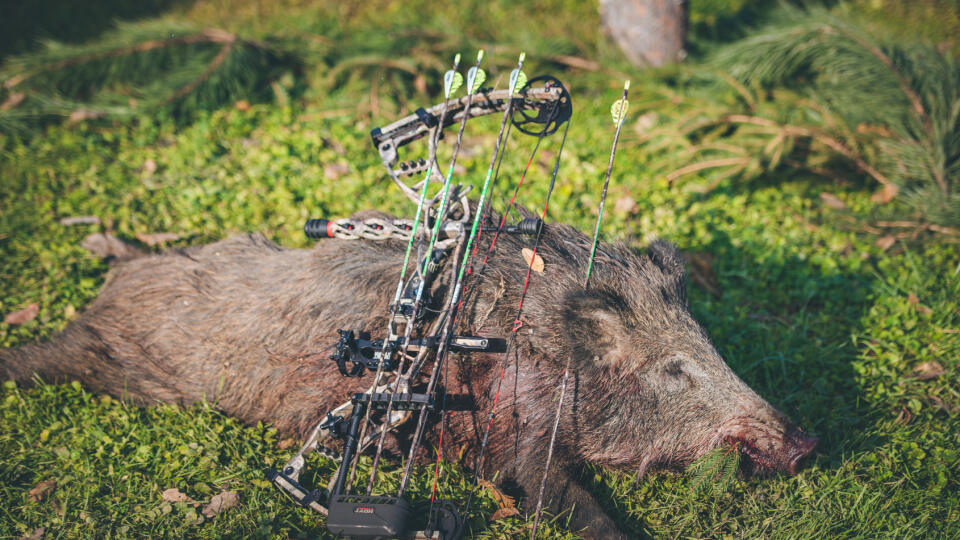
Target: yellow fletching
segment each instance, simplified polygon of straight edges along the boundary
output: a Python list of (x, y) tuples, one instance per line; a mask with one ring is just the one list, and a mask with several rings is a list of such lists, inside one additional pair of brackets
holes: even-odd
[(473, 86), (470, 90), (471, 94), (477, 92), (486, 79), (486, 75), (484, 69), (477, 69), (473, 82)]
[(620, 99), (613, 103), (611, 109), (611, 113), (613, 121), (615, 125), (619, 125), (623, 120), (626, 115), (628, 107), (628, 101), (624, 99)]
[(528, 80), (526, 74), (522, 71), (518, 71), (516, 75), (515, 81), (513, 81), (513, 85), (510, 92), (516, 92), (521, 89), (525, 86)]
[(444, 76), (444, 95), (448, 98), (454, 94), (455, 94), (463, 82), (463, 77), (460, 73), (453, 70), (448, 70)]
[(460, 87), (463, 83), (463, 76), (459, 72), (455, 72), (451, 86), (450, 95), (454, 94)]

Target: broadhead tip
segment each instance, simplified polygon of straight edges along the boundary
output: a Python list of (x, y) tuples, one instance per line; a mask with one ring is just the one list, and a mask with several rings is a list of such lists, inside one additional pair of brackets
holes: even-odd
[(455, 56), (454, 61), (455, 65), (459, 65), (461, 58), (461, 54), (459, 53), (458, 52)]
[(629, 90), (630, 84), (630, 80), (626, 80), (624, 86), (624, 90)]
[(518, 63), (522, 64), (525, 60), (525, 52), (521, 52), (519, 56), (519, 59)]
[(484, 55), (484, 51), (485, 50), (481, 49), (478, 51), (477, 60), (478, 63), (482, 61)]

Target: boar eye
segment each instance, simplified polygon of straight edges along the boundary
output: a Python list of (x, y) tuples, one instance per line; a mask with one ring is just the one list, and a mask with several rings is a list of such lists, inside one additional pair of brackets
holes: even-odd
[(665, 368), (665, 372), (669, 375), (676, 377), (681, 377), (684, 373), (680, 361), (675, 360), (670, 362), (669, 362)]

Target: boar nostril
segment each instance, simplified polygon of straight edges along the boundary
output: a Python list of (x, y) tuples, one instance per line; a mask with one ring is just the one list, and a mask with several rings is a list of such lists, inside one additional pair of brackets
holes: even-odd
[(819, 442), (818, 438), (806, 435), (802, 433), (797, 433), (792, 437), (795, 447), (789, 462), (788, 467), (790, 474), (794, 475), (798, 472), (806, 458), (810, 455)]

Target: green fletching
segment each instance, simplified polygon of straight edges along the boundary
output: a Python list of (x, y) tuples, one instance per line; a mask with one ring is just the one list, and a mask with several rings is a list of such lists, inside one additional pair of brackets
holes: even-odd
[(456, 93), (456, 92), (463, 83), (463, 76), (458, 72), (451, 70), (445, 73), (444, 80), (444, 93), (447, 98)]
[(526, 85), (528, 79), (526, 75), (522, 70), (516, 69), (511, 74), (511, 81), (510, 91), (511, 95), (521, 89)]
[(468, 91), (471, 93), (475, 93), (486, 80), (486, 75), (484, 70), (479, 68), (474, 67), (469, 70), (467, 78), (469, 87)]
[(455, 73), (455, 74), (451, 92), (455, 93), (463, 84), (463, 76), (459, 72)]
[(628, 101), (625, 99), (620, 99), (613, 103), (611, 109), (611, 113), (613, 121), (615, 125), (619, 125), (623, 120), (626, 115), (628, 108)]

